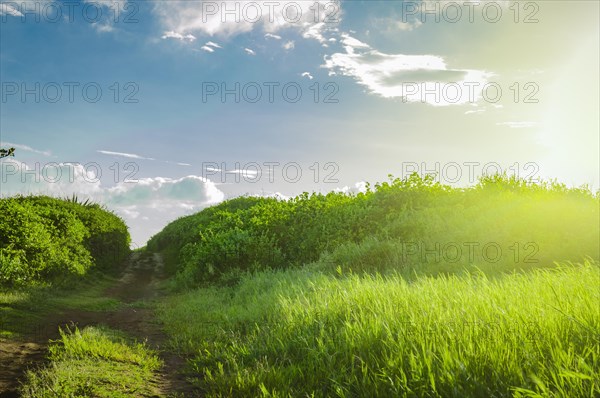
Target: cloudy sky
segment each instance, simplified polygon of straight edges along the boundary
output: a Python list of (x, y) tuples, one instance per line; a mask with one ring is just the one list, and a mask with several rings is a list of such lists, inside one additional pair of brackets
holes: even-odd
[(469, 184), (481, 173), (500, 171), (531, 178), (556, 178), (570, 185), (588, 184), (599, 188), (599, 5), (594, 1), (525, 2), (485, 1), (474, 3), (443, 1), (95, 1), (67, 2), (47, 0), (0, 2), (0, 83), (0, 139), (2, 147), (16, 147), (16, 158), (2, 161), (1, 196), (19, 193), (42, 193), (63, 196), (75, 193), (107, 204), (128, 221), (135, 244), (141, 246), (169, 221), (225, 199), (245, 194), (290, 196), (306, 191), (361, 190), (365, 181), (376, 182), (393, 175), (435, 172), (444, 183)]

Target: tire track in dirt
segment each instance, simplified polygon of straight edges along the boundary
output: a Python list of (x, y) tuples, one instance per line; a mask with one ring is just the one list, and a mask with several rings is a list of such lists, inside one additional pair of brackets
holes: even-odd
[[(165, 349), (168, 338), (162, 330), (162, 326), (156, 317), (153, 309), (143, 305), (123, 306), (117, 310), (100, 312), (76, 310), (69, 310), (56, 314), (50, 314), (36, 328), (35, 332), (16, 340), (0, 341), (0, 398), (18, 397), (18, 388), (27, 370), (34, 369), (47, 363), (46, 356), (49, 341), (59, 338), (59, 327), (74, 326), (81, 328), (102, 324), (114, 329), (123, 331), (139, 341), (146, 341), (149, 347), (156, 349), (164, 363), (163, 367), (156, 375), (155, 380), (148, 380), (161, 392), (161, 396), (198, 397), (202, 395), (186, 380), (190, 375), (185, 374), (185, 359)], [(114, 298), (129, 304), (140, 301), (148, 301), (157, 299), (166, 293), (159, 288), (159, 283), (166, 278), (162, 259), (159, 254), (147, 255), (133, 253), (123, 274), (118, 283), (104, 292), (105, 297)]]

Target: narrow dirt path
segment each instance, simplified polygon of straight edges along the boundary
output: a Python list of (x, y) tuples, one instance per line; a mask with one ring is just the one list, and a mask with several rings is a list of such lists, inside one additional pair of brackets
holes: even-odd
[[(150, 347), (158, 351), (165, 365), (153, 380), (148, 381), (156, 386), (163, 396), (196, 397), (202, 396), (186, 381), (185, 366), (185, 359), (165, 349), (167, 338), (151, 307), (146, 305), (123, 306), (115, 311), (96, 312), (92, 311), (68, 310), (58, 314), (50, 314), (31, 334), (24, 336), (18, 340), (0, 341), (0, 398), (18, 397), (17, 390), (27, 369), (34, 368), (44, 364), (49, 340), (59, 338), (58, 328), (68, 325), (75, 325), (80, 328), (102, 324), (114, 329), (120, 330), (141, 341), (146, 341)], [(154, 300), (165, 294), (159, 287), (159, 283), (165, 279), (162, 259), (158, 254), (148, 255), (133, 253), (123, 274), (118, 283), (104, 292), (104, 296), (117, 299), (128, 304)]]

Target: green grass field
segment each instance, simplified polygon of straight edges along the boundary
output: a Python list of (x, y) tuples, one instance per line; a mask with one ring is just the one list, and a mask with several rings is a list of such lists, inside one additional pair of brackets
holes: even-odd
[(491, 278), (481, 274), (418, 279), (410, 283), (398, 276), (342, 276), (338, 278), (304, 270), (261, 273), (243, 280), (237, 288), (204, 288), (176, 296), (164, 304), (161, 315), (171, 334), (176, 348), (195, 356), (193, 363), (198, 375), (196, 382), (210, 396), (246, 396), (385, 397), (396, 396), (419, 397), (592, 397), (600, 395), (600, 290), (599, 264), (587, 263)]

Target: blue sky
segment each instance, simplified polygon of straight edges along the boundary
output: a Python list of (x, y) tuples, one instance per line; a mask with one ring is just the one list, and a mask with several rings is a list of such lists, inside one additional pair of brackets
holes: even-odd
[[(1, 2), (0, 77), (2, 84), (0, 130), (2, 146), (16, 146), (17, 158), (2, 161), (2, 195), (36, 192), (65, 196), (75, 192), (106, 203), (126, 219), (139, 246), (169, 221), (227, 198), (245, 194), (291, 196), (305, 191), (360, 190), (364, 181), (384, 181), (389, 173), (401, 176), (416, 168), (420, 172), (439, 170), (442, 182), (468, 184), (472, 176), (496, 169), (526, 176), (556, 178), (570, 185), (586, 183), (599, 187), (598, 122), (598, 2), (535, 2), (487, 1), (470, 9), (461, 2), (409, 1), (273, 2), (273, 21), (265, 2), (227, 2), (228, 9), (240, 8), (238, 22), (223, 13), (223, 2), (198, 1), (102, 2), (42, 1)], [(207, 88), (237, 87), (240, 101), (233, 95), (207, 94)], [(23, 87), (41, 96), (38, 103), (33, 93), (23, 96)], [(257, 7), (262, 7), (259, 20), (251, 20)], [(297, 102), (291, 102), (298, 87), (303, 91)], [(261, 87), (262, 97), (252, 104), (256, 91)], [(103, 94), (93, 103), (97, 87)], [(61, 168), (63, 178), (51, 178)], [(269, 87), (273, 87), (273, 101), (269, 101)], [(101, 177), (87, 175), (100, 169)], [(303, 16), (294, 21), (297, 9)], [(282, 17), (283, 8), (292, 13)]]

